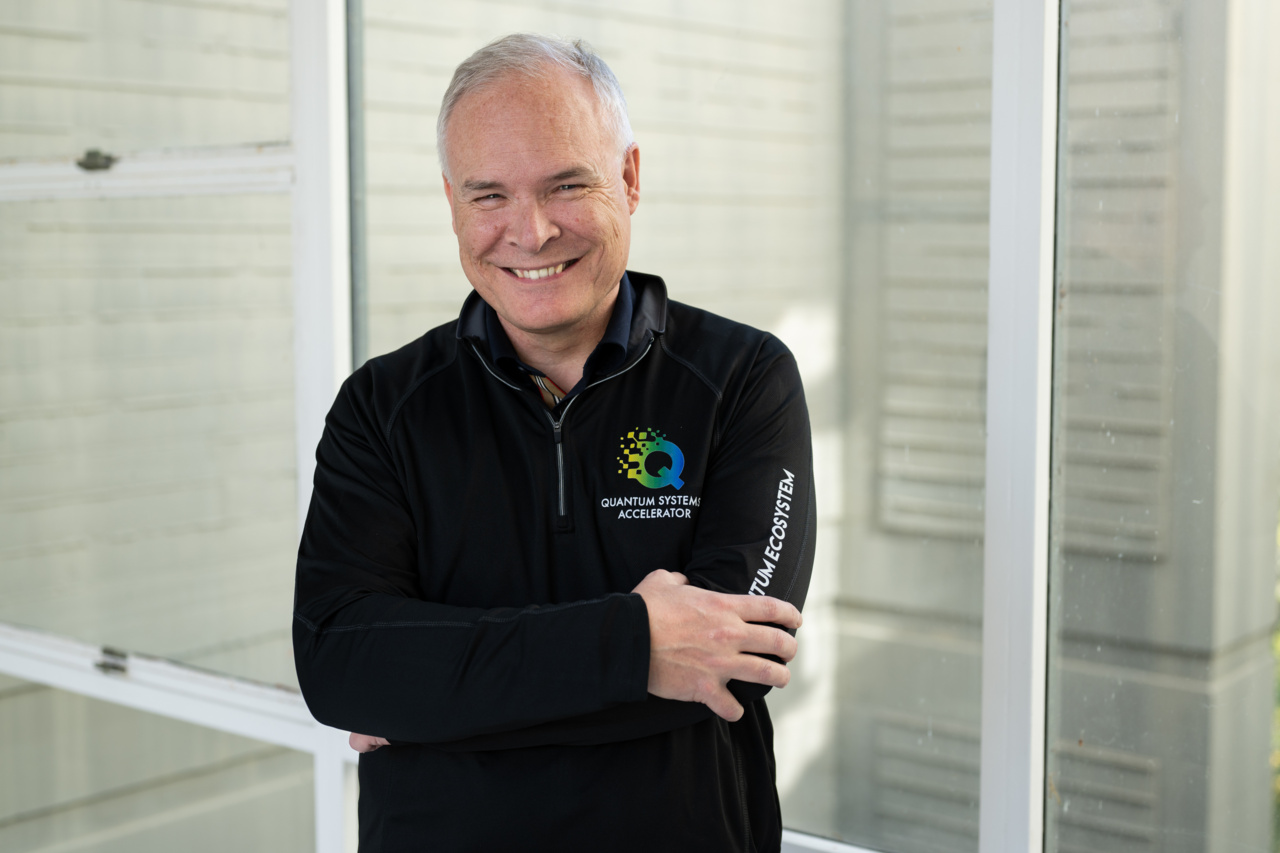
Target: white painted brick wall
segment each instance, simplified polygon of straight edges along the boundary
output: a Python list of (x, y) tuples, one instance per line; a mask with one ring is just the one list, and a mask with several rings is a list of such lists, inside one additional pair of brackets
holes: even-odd
[(287, 643), (295, 537), (289, 198), (264, 196), (9, 203), (0, 211), (0, 477), (0, 619), (125, 648), (202, 662), (198, 653), (276, 635), (274, 656), (232, 671), (273, 681), (293, 681)]
[(633, 126), (642, 154), (642, 196), (633, 224), (631, 268), (664, 276), (673, 296), (765, 328), (776, 328), (789, 310), (808, 302), (832, 309), (839, 281), (840, 4), (823, 0), (784, 6), (765, 2), (631, 5), (610, 3), (521, 6), (483, 3), (439, 5), (393, 0), (366, 0), (366, 76), (372, 353), (390, 351), (454, 316), (470, 288), (460, 270), (436, 158), (434, 124), (440, 99), (455, 65), (489, 39), (525, 29), (588, 39), (612, 66), (627, 94)]

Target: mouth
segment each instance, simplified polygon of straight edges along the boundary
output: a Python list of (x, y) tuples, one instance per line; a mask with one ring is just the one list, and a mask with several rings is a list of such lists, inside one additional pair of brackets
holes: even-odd
[(520, 279), (529, 280), (538, 280), (552, 277), (560, 274), (574, 265), (580, 259), (573, 259), (559, 264), (537, 269), (503, 268), (509, 273)]

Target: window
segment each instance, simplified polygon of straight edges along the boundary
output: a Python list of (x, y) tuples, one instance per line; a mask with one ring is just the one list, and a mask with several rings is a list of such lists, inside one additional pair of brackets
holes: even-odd
[(1275, 51), (1280, 15), (1268, 2), (940, 0), (702, 4), (225, 0), (73, 0), (60, 4), (0, 3), (0, 571), (0, 765), (20, 768), (23, 784), (0, 783), (0, 848), (33, 851), (53, 844), (164, 850), (192, 836), (271, 850), (352, 850), (354, 781), (343, 736), (311, 721), (294, 687), (288, 632), (295, 540), (323, 416), (349, 367), (453, 318), (466, 295), (435, 158), (435, 112), (454, 65), (486, 40), (519, 29), (586, 37), (611, 64), (626, 90), (645, 173), (629, 265), (665, 278), (672, 296), (775, 332), (796, 352), (810, 401), (819, 485), (819, 554), (792, 686), (770, 695), (788, 850), (945, 852), (1276, 850), (1276, 584), (1280, 490), (1280, 251), (1280, 90)]

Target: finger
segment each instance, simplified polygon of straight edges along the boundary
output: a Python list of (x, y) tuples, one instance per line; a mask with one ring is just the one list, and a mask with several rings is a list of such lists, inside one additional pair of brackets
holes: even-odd
[(730, 722), (736, 722), (744, 715), (743, 707), (726, 688), (720, 687), (707, 698), (704, 702), (712, 711), (722, 718)]
[(784, 631), (768, 625), (749, 624), (745, 627), (743, 640), (740, 647), (740, 651), (773, 655), (785, 661), (791, 661), (797, 653), (798, 644), (796, 639)]
[(799, 628), (802, 622), (800, 611), (788, 602), (766, 596), (742, 595), (735, 597), (734, 607), (739, 616), (746, 622), (770, 623), (793, 629)]
[(388, 746), (390, 742), (384, 738), (360, 734), (356, 733), (352, 733), (349, 738), (349, 744), (351, 748), (359, 753), (366, 753), (374, 751), (383, 746)]
[(731, 679), (774, 687), (783, 688), (789, 683), (791, 675), (790, 670), (782, 664), (754, 655), (744, 654), (738, 656), (733, 662), (724, 668), (723, 673)]
[[(687, 584), (687, 578), (678, 573), (673, 573), (663, 569), (657, 569), (650, 572), (633, 588), (632, 592), (639, 593), (643, 596), (650, 596), (658, 594), (666, 587)], [(646, 597), (647, 602), (651, 599)]]

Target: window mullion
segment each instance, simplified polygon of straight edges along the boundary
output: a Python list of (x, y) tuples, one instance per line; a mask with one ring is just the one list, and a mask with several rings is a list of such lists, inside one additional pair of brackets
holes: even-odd
[(347, 78), (346, 71), (346, 9), (344, 0), (294, 1), (290, 6), (292, 74), (292, 132), (295, 167), (293, 198), (293, 247), (296, 449), (298, 480), (298, 527), (305, 518), (310, 499), (315, 450), (336, 391), (351, 369), (351, 325)]
[(1019, 853), (1042, 850), (1046, 692), (1050, 403), (1055, 201), (1059, 3), (1055, 0), (994, 0), (988, 340), (980, 839), (980, 853)]

